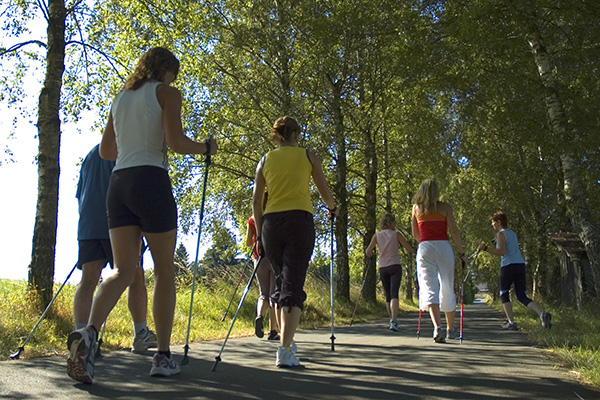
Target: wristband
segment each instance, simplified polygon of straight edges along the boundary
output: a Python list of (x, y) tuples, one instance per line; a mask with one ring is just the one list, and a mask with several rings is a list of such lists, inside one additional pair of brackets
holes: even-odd
[(210, 143), (210, 139), (206, 139), (204, 142), (205, 146), (206, 146), (206, 150), (205, 155), (210, 155), (211, 147)]
[(459, 258), (461, 258), (465, 256), (465, 253), (463, 252), (459, 252), (461, 253), (458, 253)]
[(256, 242), (262, 242), (261, 237), (259, 236), (256, 237)]
[(337, 206), (333, 206), (335, 207), (331, 209), (329, 208), (327, 209), (331, 212), (333, 212), (337, 211)]
[(488, 245), (486, 244), (484, 249), (483, 250), (483, 251), (487, 251), (488, 249)]

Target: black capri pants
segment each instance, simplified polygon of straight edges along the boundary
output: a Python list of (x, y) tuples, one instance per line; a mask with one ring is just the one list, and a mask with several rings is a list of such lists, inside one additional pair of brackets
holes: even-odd
[(392, 265), (381, 268), (379, 268), (379, 272), (386, 298), (386, 302), (390, 303), (389, 302), (393, 299), (399, 299), (399, 292), (402, 276), (402, 269), (401, 265), (397, 264), (398, 265)]
[(267, 214), (263, 216), (262, 233), (262, 238), (264, 250), (271, 263), (275, 275), (276, 285), (272, 298), (274, 303), (282, 307), (297, 307), (302, 309), (307, 296), (303, 289), (310, 259), (314, 248), (315, 234), (314, 223), (312, 214), (306, 211), (298, 210), (287, 211)]
[(525, 264), (510, 264), (501, 268), (500, 271), (499, 287), (500, 291), (500, 296), (502, 303), (510, 302), (510, 297), (509, 295), (511, 286), (514, 282), (516, 296), (519, 301), (526, 306), (532, 301), (532, 300), (526, 296), (526, 269)]
[(170, 231), (177, 228), (177, 210), (175, 201), (173, 197), (170, 179), (166, 170), (160, 167), (148, 166), (141, 166), (117, 170), (112, 172), (106, 201), (109, 229), (125, 226), (140, 226), (143, 232), (152, 233), (161, 233)]

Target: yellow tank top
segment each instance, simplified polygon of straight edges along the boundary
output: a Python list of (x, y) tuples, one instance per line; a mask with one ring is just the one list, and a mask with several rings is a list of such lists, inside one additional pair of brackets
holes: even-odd
[(262, 173), (265, 180), (268, 193), (268, 200), (264, 214), (286, 211), (297, 210), (303, 210), (312, 214), (312, 209), (309, 186), (312, 172), (312, 165), (308, 157), (307, 149), (296, 147), (285, 146), (276, 149), (266, 154), (264, 158), (262, 169)]

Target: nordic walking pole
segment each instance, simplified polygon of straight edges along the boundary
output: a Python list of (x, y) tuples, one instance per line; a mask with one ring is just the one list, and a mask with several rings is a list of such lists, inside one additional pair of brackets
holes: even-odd
[(73, 273), (79, 263), (77, 261), (67, 276), (64, 282), (57, 291), (53, 298), (51, 300), (30, 333), (18, 349), (18, 350), (9, 355), (11, 359), (19, 359), (21, 353), (24, 349), (25, 345), (29, 342), (36, 330), (39, 325), (44, 318), (47, 313), (57, 297)]
[(197, 266), (199, 254), (202, 229), (202, 225), (204, 213), (204, 208), (205, 204), (207, 183), (209, 167), (211, 163), (210, 144), (211, 137), (205, 141), (206, 149), (205, 166), (203, 182), (203, 188), (199, 220), (198, 235), (195, 260), (193, 267), (193, 277), (191, 294), (186, 341), (184, 348), (184, 355), (180, 365), (187, 365), (189, 362), (188, 356), (189, 346), (189, 340), (191, 324), (193, 302), (196, 282), (197, 270)]
[(334, 293), (333, 284), (334, 278), (333, 274), (334, 258), (334, 222), (335, 218), (332, 214), (330, 217), (331, 224), (330, 231), (331, 236), (330, 251), (330, 258), (331, 256), (330, 265), (330, 287), (331, 309), (331, 351), (335, 351), (335, 345), (334, 340), (335, 342), (334, 327)]
[(244, 263), (243, 269), (237, 284), (235, 288), (229, 303), (221, 319), (222, 323), (225, 319), (228, 313), (237, 291), (243, 278), (247, 264), (248, 263)]
[(222, 346), (219, 353), (215, 358), (215, 362), (212, 368), (213, 373), (215, 371), (218, 364), (221, 360), (221, 355), (224, 349), (238, 316), (239, 312), (248, 293), (251, 285), (256, 275), (256, 272), (262, 260), (263, 254), (260, 254), (249, 280), (243, 292), (237, 308), (232, 320), (230, 327)]
[(366, 280), (368, 272), (370, 265), (368, 262), (364, 272), (364, 276), (362, 282), (358, 297), (353, 313), (350, 324), (351, 327), (353, 323), (353, 322), (357, 309), (362, 293)]
[(417, 339), (421, 338), (420, 337), (420, 329), (421, 325), (422, 311), (420, 308), (419, 310), (418, 326), (417, 333)]

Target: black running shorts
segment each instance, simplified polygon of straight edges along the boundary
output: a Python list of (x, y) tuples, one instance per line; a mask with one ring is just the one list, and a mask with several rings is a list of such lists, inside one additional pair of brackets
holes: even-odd
[(87, 240), (78, 240), (79, 250), (78, 261), (77, 268), (81, 269), (84, 264), (94, 261), (100, 260), (104, 260), (110, 263), (112, 269), (113, 260), (111, 244), (109, 239), (87, 239)]
[(112, 173), (106, 201), (108, 217), (109, 229), (127, 226), (140, 226), (143, 233), (163, 233), (177, 228), (177, 208), (173, 197), (171, 183), (167, 171), (159, 167), (149, 166), (141, 166), (117, 170)]

